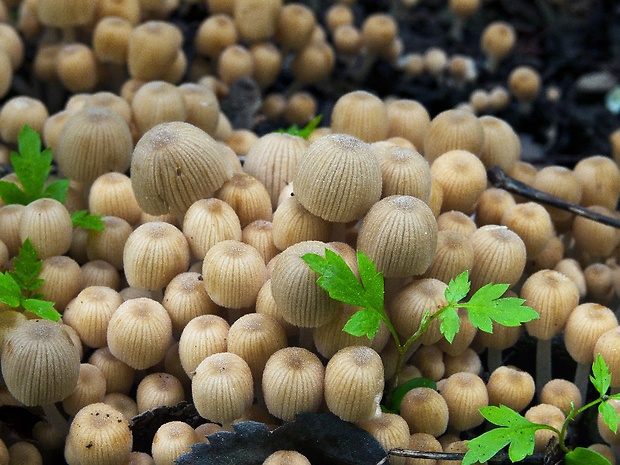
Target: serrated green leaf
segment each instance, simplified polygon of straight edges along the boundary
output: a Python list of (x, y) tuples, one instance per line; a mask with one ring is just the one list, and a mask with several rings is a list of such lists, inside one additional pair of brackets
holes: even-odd
[(80, 227), (87, 230), (102, 231), (105, 229), (105, 224), (102, 219), (102, 215), (97, 215), (91, 214), (86, 210), (78, 210), (71, 214), (71, 216), (73, 227)]
[(0, 273), (0, 301), (9, 306), (15, 308), (19, 306), (21, 301), (22, 295), (21, 288), (15, 280), (10, 274), (6, 273)]
[(343, 328), (343, 331), (354, 336), (360, 337), (365, 336), (372, 340), (375, 337), (380, 327), (381, 321), (381, 316), (374, 309), (362, 309), (352, 315)]
[(564, 457), (564, 461), (565, 465), (612, 465), (604, 456), (593, 450), (581, 447), (577, 447), (573, 450), (568, 452)]
[(18, 255), (14, 258), (13, 265), (13, 270), (8, 272), (15, 280), (22, 290), (31, 291), (38, 289), (43, 281), (38, 278), (42, 268), (42, 262), (39, 258), (36, 250), (28, 238), (26, 239), (18, 251)]
[(27, 125), (23, 127), (18, 136), (18, 143), (19, 153), (11, 152), (11, 163), (23, 189), (30, 201), (40, 198), (43, 191), (44, 184), (48, 177), (51, 166), (52, 157), (49, 148), (41, 153), (41, 141), (38, 133)]
[(22, 303), (23, 308), (28, 311), (33, 313), (42, 318), (53, 321), (58, 321), (62, 315), (54, 309), (54, 303), (48, 301), (36, 299), (25, 299)]
[(508, 284), (498, 284), (488, 283), (476, 291), (472, 296), (469, 301), (473, 305), (483, 305), (494, 300), (498, 299), (505, 293), (509, 286)]
[(50, 198), (54, 199), (64, 204), (66, 201), (67, 193), (70, 183), (70, 179), (62, 179), (51, 182), (45, 189), (42, 193), (40, 197)]
[(455, 304), (459, 302), (466, 297), (470, 289), (471, 284), (468, 277), (468, 271), (466, 270), (455, 278), (450, 280), (448, 286), (445, 291), (444, 294), (449, 304)]
[(463, 302), (459, 305), (467, 309), (471, 323), (477, 328), (486, 332), (491, 333), (493, 329), (492, 320), (504, 326), (517, 326), (525, 322), (530, 321), (539, 317), (538, 313), (530, 307), (523, 305), (524, 301), (523, 299), (511, 297), (503, 298), (497, 298), (498, 293), (501, 296), (504, 292), (498, 292), (504, 289), (506, 285), (491, 285), (495, 287), (486, 288), (491, 292), (480, 292), (485, 286), (479, 290), (476, 297), (467, 302)]
[[(509, 431), (505, 428), (495, 428), (471, 440), (467, 441), (467, 445), (469, 449), (464, 456), (462, 460), (462, 465), (471, 465), (477, 463), (484, 463), (488, 461), (509, 444), (512, 439)], [(532, 451), (534, 446), (533, 442)]]
[(325, 249), (325, 257), (315, 254), (306, 254), (301, 257), (309, 266), (311, 269), (320, 275), (317, 282), (321, 288), (328, 292), (331, 298), (352, 305), (367, 308), (369, 303), (366, 297), (366, 293), (362, 285), (343, 259), (337, 254), (329, 249)]
[(486, 420), (501, 427), (491, 430), (467, 442), (469, 450), (466, 454), (462, 463), (467, 465), (475, 463), (488, 461), (506, 446), (510, 444), (508, 452), (510, 459), (514, 462), (518, 461), (533, 453), (535, 442), (535, 431), (546, 426), (533, 423), (505, 405), (484, 407), (479, 410)]
[(362, 252), (358, 250), (357, 253), (357, 257), (358, 269), (363, 288), (365, 289), (367, 299), (374, 309), (379, 310), (384, 308), (384, 284), (383, 273), (377, 271), (375, 264)]
[(402, 400), (407, 393), (413, 389), (421, 387), (429, 388), (435, 390), (437, 389), (436, 383), (432, 380), (427, 378), (421, 377), (417, 377), (408, 380), (396, 388), (394, 390), (391, 397), (391, 402), (389, 407), (393, 410), (397, 412), (399, 411)]
[(0, 180), (0, 197), (6, 205), (13, 204), (27, 205), (29, 201), (26, 195), (15, 183), (7, 181)]
[(600, 353), (598, 353), (592, 365), (592, 375), (590, 376), (590, 380), (593, 385), (596, 389), (601, 397), (605, 395), (610, 387), (611, 379), (611, 375), (608, 367)]
[(620, 416), (616, 410), (609, 402), (604, 401), (598, 404), (598, 411), (601, 415), (605, 423), (614, 434), (617, 432), (618, 426), (620, 420)]
[(457, 310), (451, 307), (446, 309), (440, 314), (439, 318), (441, 321), (440, 327), (440, 331), (444, 336), (449, 343), (453, 343), (452, 342), (455, 336), (458, 332), (460, 328), (460, 319)]
[(318, 126), (320, 123), (322, 119), (322, 115), (320, 114), (307, 123), (305, 127), (300, 130), (298, 130), (298, 136), (307, 139)]

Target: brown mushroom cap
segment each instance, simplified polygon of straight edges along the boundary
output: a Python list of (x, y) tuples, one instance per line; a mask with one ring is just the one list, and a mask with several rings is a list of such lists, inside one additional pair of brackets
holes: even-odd
[(139, 140), (134, 150), (131, 166), (131, 174), (132, 186), (139, 204), (146, 213), (160, 215), (168, 212), (179, 215), (184, 213), (192, 203), (202, 198), (207, 198), (233, 175), (232, 168), (222, 155), (222, 150), (215, 140), (205, 132), (189, 123), (179, 122), (161, 123), (148, 131)]
[(90, 184), (99, 176), (110, 171), (125, 172), (130, 165), (133, 141), (129, 127), (125, 120), (117, 113), (111, 110), (99, 107), (87, 107), (74, 114), (65, 124), (58, 139), (54, 155), (61, 172), (70, 178)]
[(2, 354), (2, 375), (9, 392), (24, 405), (29, 406), (52, 404), (68, 396), (76, 387), (79, 375), (80, 361), (78, 350), (61, 324), (47, 320), (34, 319), (26, 321), (15, 327), (5, 338)]
[(298, 163), (294, 181), (295, 195), (303, 206), (312, 213), (329, 221), (345, 222), (360, 219), (381, 196), (381, 170), (380, 163), (368, 144), (352, 136), (341, 134), (331, 134), (320, 138), (309, 146)]
[(75, 416), (71, 424), (65, 447), (65, 458), (70, 465), (76, 465), (84, 463), (95, 465), (110, 465), (122, 463), (129, 458), (133, 443), (133, 437), (128, 422), (119, 411), (104, 403), (93, 403), (81, 409)]
[(357, 247), (375, 261), (378, 270), (382, 271), (386, 277), (403, 277), (417, 275), (424, 273), (430, 265), (434, 257), (437, 241), (437, 223), (433, 214), (428, 205), (418, 198), (405, 195), (393, 195), (385, 198), (374, 204), (366, 215), (359, 232)]
[(360, 90), (347, 93), (339, 98), (334, 106), (331, 117), (331, 126), (334, 133), (341, 133), (348, 134), (366, 142), (374, 142), (383, 140), (387, 137), (389, 124), (388, 115), (385, 105), (381, 99), (375, 95), (365, 91)]

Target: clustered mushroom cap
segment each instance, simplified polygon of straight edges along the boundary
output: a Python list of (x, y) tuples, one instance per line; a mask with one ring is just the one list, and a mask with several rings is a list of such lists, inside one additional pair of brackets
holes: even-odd
[(438, 229), (436, 219), (427, 204), (418, 198), (405, 195), (393, 195), (385, 198), (375, 203), (366, 214), (358, 235), (357, 247), (375, 262), (378, 270), (382, 271), (386, 277), (403, 277), (419, 275), (425, 272), (431, 264), (436, 250)]
[(222, 150), (219, 144), (204, 131), (188, 123), (182, 122), (160, 123), (145, 133), (135, 146), (131, 164), (131, 177), (133, 190), (139, 205), (147, 213), (154, 215), (170, 213), (181, 216), (197, 200), (210, 197), (233, 173), (231, 166), (222, 155)]
[(5, 338), (2, 353), (2, 375), (7, 388), (12, 395), (26, 406), (32, 406), (52, 404), (66, 398), (75, 388), (78, 381), (80, 366), (80, 356), (78, 350), (70, 338), (66, 330), (58, 323), (47, 320), (34, 319), (26, 321), (16, 326)]
[(380, 414), (380, 406), (384, 385), (384, 373), (383, 364), (379, 355), (371, 348), (363, 346), (350, 346), (339, 351), (330, 359), (325, 370), (325, 380), (324, 393), (327, 406), (329, 410), (343, 420), (354, 422), (370, 419)]
[(119, 411), (106, 404), (99, 402), (83, 407), (75, 416), (71, 424), (65, 445), (64, 454), (69, 465), (78, 465), (85, 463), (96, 465), (112, 465), (122, 463), (129, 458), (133, 444), (133, 437), (128, 422)]
[(204, 418), (214, 422), (223, 423), (229, 423), (241, 416), (252, 403), (253, 399), (253, 378), (248, 364), (238, 355), (227, 352), (212, 354), (204, 359), (197, 367), (192, 380), (192, 397), (198, 413)]

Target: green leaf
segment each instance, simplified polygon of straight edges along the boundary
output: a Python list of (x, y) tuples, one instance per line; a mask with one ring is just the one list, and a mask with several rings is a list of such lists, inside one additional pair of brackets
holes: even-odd
[(79, 210), (74, 212), (71, 216), (73, 227), (80, 227), (87, 230), (102, 231), (105, 229), (105, 224), (102, 219), (102, 215), (97, 215), (91, 214), (86, 210)]
[(538, 313), (528, 306), (523, 305), (525, 301), (524, 299), (510, 297), (501, 298), (510, 285), (505, 284), (495, 284), (489, 283), (478, 290), (468, 302), (461, 302), (459, 306), (466, 308), (471, 322), (476, 328), (489, 333), (493, 331), (493, 321), (505, 326), (517, 326), (525, 322), (530, 321), (539, 317)]
[(370, 309), (362, 309), (352, 315), (343, 328), (346, 333), (359, 337), (366, 336), (370, 339), (374, 338), (379, 329), (382, 319), (377, 311)]
[(301, 257), (309, 266), (311, 269), (320, 275), (317, 281), (321, 288), (328, 292), (330, 297), (338, 301), (365, 308), (370, 306), (363, 286), (344, 260), (337, 253), (325, 248), (325, 259), (317, 254), (306, 254)]
[(565, 465), (612, 465), (604, 456), (593, 450), (581, 447), (577, 447), (573, 450), (568, 452), (564, 457), (564, 461)]
[(535, 442), (535, 430), (546, 428), (546, 426), (533, 423), (508, 407), (502, 405), (498, 406), (489, 406), (479, 409), (485, 420), (502, 427), (493, 429), (467, 442), (469, 450), (463, 459), (463, 464), (468, 465), (478, 462), (487, 462), (507, 445), (510, 444), (508, 452), (510, 459), (514, 462), (518, 461), (533, 453)]
[(365, 290), (367, 299), (373, 308), (376, 310), (384, 308), (384, 284), (383, 273), (377, 272), (375, 264), (362, 252), (358, 250), (357, 253), (357, 257), (358, 269), (363, 286)]
[(616, 410), (609, 402), (604, 401), (598, 404), (598, 411), (601, 415), (605, 423), (614, 434), (618, 433), (617, 432), (618, 426), (620, 420), (620, 416)]
[(38, 133), (25, 124), (18, 136), (18, 143), (19, 153), (11, 152), (11, 162), (23, 189), (30, 201), (40, 198), (51, 167), (52, 159), (51, 151), (47, 149), (41, 153), (41, 142)]
[(449, 304), (455, 304), (459, 302), (466, 297), (470, 289), (470, 282), (468, 276), (468, 271), (466, 270), (455, 278), (451, 279), (446, 289), (444, 294)]
[(452, 342), (455, 336), (458, 332), (460, 328), (460, 319), (458, 313), (456, 309), (451, 307), (447, 307), (439, 316), (440, 321), (441, 319), (440, 331), (444, 336), (449, 343), (453, 343)]
[(41, 152), (41, 140), (39, 134), (26, 124), (18, 134), (18, 146), (19, 152), (11, 152), (10, 160), (21, 187), (13, 183), (0, 181), (0, 196), (6, 204), (20, 204), (24, 205), (41, 198), (52, 198), (64, 203), (70, 180), (55, 181), (45, 188), (46, 183), (52, 164), (52, 154), (49, 148)]
[(48, 301), (36, 299), (26, 299), (21, 303), (24, 309), (33, 313), (42, 318), (53, 321), (58, 321), (62, 315), (54, 309), (54, 303)]
[(50, 198), (54, 199), (64, 204), (67, 197), (67, 193), (70, 183), (70, 179), (61, 179), (52, 182), (46, 187), (41, 196), (41, 197)]
[(19, 306), (21, 301), (22, 295), (21, 289), (15, 280), (10, 274), (6, 273), (0, 273), (0, 301), (9, 306), (14, 308)]
[(18, 255), (14, 258), (13, 265), (13, 270), (8, 272), (15, 280), (22, 290), (31, 291), (38, 289), (44, 280), (37, 278), (42, 268), (42, 262), (39, 258), (36, 250), (28, 238), (26, 239), (18, 251)]
[(435, 390), (437, 389), (436, 383), (432, 380), (427, 378), (421, 377), (416, 377), (408, 380), (396, 388), (394, 390), (391, 397), (390, 408), (397, 412), (399, 411), (402, 400), (406, 394), (408, 392), (415, 388), (424, 387), (429, 388)]
[(318, 126), (322, 119), (322, 115), (319, 114), (309, 122), (304, 127), (300, 129), (296, 124), (291, 125), (288, 129), (280, 129), (275, 132), (284, 133), (300, 137), (307, 139)]
[(592, 365), (592, 371), (593, 375), (590, 376), (590, 380), (593, 385), (596, 389), (601, 397), (605, 395), (610, 387), (611, 379), (611, 375), (608, 367), (600, 353), (598, 353), (595, 360)]
[(0, 180), (0, 196), (6, 205), (13, 204), (27, 205), (29, 203), (28, 199), (26, 195), (15, 183), (6, 181)]

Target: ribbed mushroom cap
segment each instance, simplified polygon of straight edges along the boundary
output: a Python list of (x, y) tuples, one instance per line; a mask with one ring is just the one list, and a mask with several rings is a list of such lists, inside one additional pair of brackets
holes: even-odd
[(317, 274), (300, 258), (307, 253), (314, 253), (324, 256), (325, 244), (318, 241), (304, 241), (289, 247), (278, 256), (271, 274), (272, 294), (279, 312), (287, 322), (300, 327), (315, 327), (323, 325), (335, 317), (342, 304), (329, 297), (328, 293), (317, 285)]
[(278, 196), (287, 183), (292, 181), (296, 170), (298, 161), (303, 154), (308, 144), (303, 138), (281, 133), (269, 133), (259, 138), (248, 151), (244, 165), (244, 171), (262, 182), (269, 192), (273, 209), (277, 206)]
[(403, 277), (417, 275), (424, 273), (433, 260), (437, 243), (437, 222), (428, 205), (418, 198), (404, 195), (386, 197), (373, 205), (366, 215), (359, 232), (357, 247), (375, 261), (378, 270), (382, 271), (386, 277)]
[(318, 410), (323, 399), (324, 368), (318, 357), (306, 349), (298, 347), (287, 347), (279, 350), (270, 356), (264, 368), (262, 379), (262, 387), (266, 405), (270, 413), (278, 418), (288, 421), (292, 421), (297, 413), (306, 412), (314, 412)]
[(204, 418), (214, 422), (223, 423), (229, 423), (240, 417), (253, 402), (253, 378), (248, 364), (239, 356), (228, 352), (224, 352), (211, 355), (203, 360), (198, 366), (192, 379), (192, 393), (193, 401), (199, 414)]
[(380, 357), (373, 349), (363, 346), (352, 346), (340, 350), (328, 362), (325, 372), (325, 399), (328, 409), (343, 420), (356, 422), (373, 418), (380, 414), (380, 409), (379, 405), (382, 397), (384, 385), (384, 376), (383, 365)]
[(226, 240), (215, 244), (205, 255), (202, 267), (203, 281), (209, 297), (217, 304), (227, 308), (242, 308), (254, 305), (259, 291), (266, 279), (266, 268), (263, 258), (255, 248), (242, 242), (234, 240)]
[(81, 409), (73, 418), (65, 446), (65, 458), (70, 465), (77, 465), (85, 463), (92, 465), (111, 465), (123, 463), (129, 458), (133, 443), (133, 437), (128, 422), (119, 411), (104, 403), (93, 403)]
[(562, 331), (570, 314), (577, 305), (579, 300), (579, 293), (575, 284), (566, 276), (556, 271), (545, 269), (530, 275), (523, 284), (520, 297), (526, 300), (526, 304), (532, 308), (539, 314), (540, 318), (524, 323), (529, 334), (540, 339), (548, 340)]
[(143, 369), (153, 366), (163, 359), (170, 339), (172, 335), (172, 328), (171, 321), (164, 307), (157, 301), (147, 298), (138, 298), (126, 301), (117, 308), (109, 323), (107, 333), (108, 347), (114, 356), (136, 369)]
[(366, 91), (350, 91), (339, 98), (334, 106), (331, 117), (331, 126), (334, 133), (341, 133), (348, 134), (366, 142), (373, 142), (384, 140), (387, 136), (389, 123), (387, 111), (384, 103), (380, 98)]
[(346, 222), (361, 218), (380, 197), (382, 184), (380, 163), (368, 144), (352, 136), (341, 134), (331, 134), (320, 138), (309, 146), (298, 163), (294, 181), (295, 195), (303, 206), (312, 213), (329, 221)]
[(59, 137), (54, 154), (62, 173), (68, 177), (82, 182), (91, 183), (99, 176), (109, 171), (124, 172), (130, 165), (133, 142), (129, 126), (118, 113), (101, 107), (87, 107), (74, 114), (65, 124)]
[(448, 407), (444, 398), (436, 391), (432, 389), (424, 387), (418, 387), (407, 392), (403, 398), (401, 405), (401, 415), (406, 421), (412, 434), (417, 433), (426, 433), (436, 437), (440, 436), (446, 431), (448, 423)]
[(426, 159), (431, 163), (439, 156), (448, 151), (458, 149), (468, 151), (476, 155), (480, 155), (484, 139), (484, 131), (481, 123), (478, 119), (472, 112), (461, 109), (451, 109), (440, 113), (432, 119), (425, 134), (423, 152)]
[(182, 232), (174, 226), (168, 223), (160, 221), (156, 221), (143, 224), (134, 230), (126, 240), (123, 252), (123, 260), (125, 276), (129, 285), (137, 288), (153, 290), (159, 290), (163, 288), (178, 274), (188, 270), (190, 258), (190, 252), (189, 245)]
[(12, 395), (26, 406), (53, 404), (68, 396), (76, 387), (79, 375), (80, 361), (78, 350), (61, 324), (47, 320), (27, 320), (15, 327), (5, 338), (2, 353), (2, 375), (7, 388)]
[(210, 197), (233, 174), (231, 166), (222, 155), (222, 149), (212, 137), (200, 129), (188, 123), (180, 122), (161, 123), (148, 131), (139, 140), (134, 150), (131, 166), (131, 174), (132, 186), (140, 207), (147, 213), (155, 215), (170, 213), (181, 215), (197, 200)]

